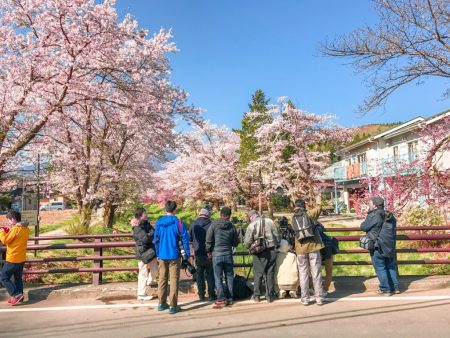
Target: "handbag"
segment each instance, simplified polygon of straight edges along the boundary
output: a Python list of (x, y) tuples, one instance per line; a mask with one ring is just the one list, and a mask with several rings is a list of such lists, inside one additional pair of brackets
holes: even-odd
[(375, 250), (377, 240), (381, 232), (382, 228), (384, 224), (384, 220), (383, 223), (380, 228), (380, 230), (374, 239), (370, 238), (369, 233), (367, 233), (364, 235), (360, 237), (360, 244), (359, 244), (361, 248), (365, 249), (370, 251)]
[(375, 241), (369, 238), (368, 234), (361, 236), (359, 242), (359, 246), (362, 248), (370, 251), (375, 249)]
[(267, 242), (264, 236), (265, 234), (265, 222), (263, 217), (261, 215), (260, 224), (260, 228), (262, 233), (254, 240), (249, 249), (249, 253), (253, 255), (259, 254), (260, 253), (267, 249)]

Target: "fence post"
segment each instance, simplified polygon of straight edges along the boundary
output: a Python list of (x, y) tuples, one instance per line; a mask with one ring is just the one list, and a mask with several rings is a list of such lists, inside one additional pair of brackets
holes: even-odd
[[(102, 272), (93, 272), (92, 280), (92, 284), (95, 286), (101, 285), (102, 281)], [(100, 245), (100, 247), (95, 247), (94, 250), (94, 256), (103, 256), (103, 249)], [(94, 268), (102, 268), (103, 266), (103, 260), (95, 260), (94, 258), (94, 265), (93, 263)], [(93, 242), (98, 243), (102, 243), (102, 238), (98, 238)]]

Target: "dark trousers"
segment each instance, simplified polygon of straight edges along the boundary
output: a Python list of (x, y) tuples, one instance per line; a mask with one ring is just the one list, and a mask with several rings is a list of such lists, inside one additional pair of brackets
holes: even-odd
[[(23, 284), (22, 277), (23, 273), (24, 263), (16, 263), (4, 262), (1, 273), (1, 282), (3, 286), (4, 286), (11, 297), (19, 295), (23, 295)], [(14, 278), (14, 283), (10, 280), (12, 275)]]
[(214, 275), (212, 263), (206, 256), (195, 256), (195, 263), (197, 272), (196, 283), (197, 281), (198, 293), (200, 297), (205, 296), (206, 289), (206, 285), (205, 280), (206, 280), (208, 288), (208, 294), (210, 297), (215, 295)]
[(257, 297), (261, 296), (261, 286), (264, 275), (266, 278), (266, 297), (275, 297), (274, 282), (275, 274), (276, 256), (276, 252), (275, 248), (271, 248), (265, 250), (257, 255), (253, 255), (254, 282), (254, 296)]
[(225, 281), (227, 288), (229, 298), (233, 300), (233, 282), (234, 278), (233, 267), (233, 260), (232, 255), (226, 255), (222, 256), (214, 256), (212, 261), (213, 265), (214, 276), (217, 293), (217, 300), (223, 300), (226, 298), (223, 286), (223, 276), (225, 276)]
[(399, 283), (396, 270), (396, 266), (394, 257), (385, 257), (377, 250), (370, 252), (372, 263), (373, 265), (380, 284), (380, 290), (387, 292), (394, 291), (399, 289)]

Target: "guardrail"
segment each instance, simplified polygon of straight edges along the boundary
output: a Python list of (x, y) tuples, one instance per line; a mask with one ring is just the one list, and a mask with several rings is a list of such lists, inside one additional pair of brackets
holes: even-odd
[[(98, 235), (58, 236), (43, 236), (30, 238), (30, 243), (42, 241), (67, 240), (76, 240), (81, 241), (76, 243), (36, 244), (29, 244), (27, 248), (28, 251), (69, 250), (74, 249), (92, 249), (94, 254), (86, 256), (73, 256), (38, 258), (28, 259), (25, 263), (33, 265), (39, 265), (43, 263), (62, 262), (70, 262), (93, 261), (93, 267), (87, 268), (83, 267), (79, 268), (57, 268), (30, 270), (25, 269), (24, 274), (74, 273), (92, 273), (92, 284), (99, 285), (102, 281), (103, 273), (121, 271), (138, 271), (137, 267), (104, 267), (103, 262), (109, 260), (124, 260), (135, 259), (134, 255), (104, 255), (104, 250), (115, 248), (131, 248), (135, 246), (134, 241), (128, 239), (132, 239), (132, 234), (100, 234)], [(396, 239), (400, 241), (419, 240), (450, 240), (450, 233), (426, 234), (415, 234), (398, 234)], [(426, 248), (413, 248), (397, 249), (397, 253), (435, 253), (450, 252), (450, 248), (437, 248), (430, 247)], [(396, 231), (446, 231), (450, 230), (450, 226), (443, 226), (439, 227), (427, 226), (418, 227), (414, 226), (405, 226), (403, 227), (398, 227)], [(398, 261), (398, 265), (425, 264), (450, 264), (450, 259), (437, 259), (435, 260), (425, 259), (423, 260), (402, 260)], [(335, 261), (333, 265), (370, 265), (371, 261)], [(360, 232), (360, 228), (326, 228), (327, 232), (337, 233), (342, 232)], [(363, 254), (369, 251), (358, 248), (354, 249), (340, 250), (339, 254)], [(334, 236), (341, 241), (359, 241), (360, 235), (347, 235), (345, 236)], [(249, 256), (248, 252), (235, 252), (234, 256)], [(251, 264), (235, 263), (235, 267), (251, 267)], [(0, 247), (0, 252), (5, 251), (6, 247)]]

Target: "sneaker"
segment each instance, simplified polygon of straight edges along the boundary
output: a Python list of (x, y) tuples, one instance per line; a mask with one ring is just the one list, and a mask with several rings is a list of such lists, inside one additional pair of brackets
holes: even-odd
[(309, 305), (309, 301), (307, 300), (301, 300), (301, 304), (305, 306), (308, 306)]
[(260, 297), (259, 296), (255, 296), (252, 298), (254, 303), (260, 303)]
[(400, 290), (397, 289), (392, 292), (395, 294), (400, 294), (401, 293)]
[(216, 301), (217, 300), (217, 296), (216, 295), (212, 295), (208, 297), (208, 301), (211, 302)]
[(229, 299), (225, 300), (225, 306), (231, 306), (233, 303), (232, 299)]
[(324, 304), (324, 300), (319, 298), (320, 299), (316, 299), (316, 304), (320, 306)]
[(8, 303), (12, 306), (15, 306), (22, 302), (23, 302), (24, 297), (21, 293), (21, 295), (14, 296), (9, 300), (12, 300)]
[(223, 308), (221, 307), (225, 306), (225, 301), (221, 300), (216, 300), (213, 305), (213, 308), (218, 309)]
[(282, 299), (286, 298), (287, 294), (287, 292), (283, 290), (284, 291), (280, 291), (280, 293), (279, 298)]
[(385, 296), (388, 297), (392, 295), (393, 294), (389, 291), (386, 291), (378, 290), (377, 294), (381, 296)]
[(266, 299), (267, 303), (271, 303), (275, 301), (274, 300), (273, 297), (269, 297)]
[(155, 298), (151, 295), (150, 296), (146, 295), (138, 295), (138, 300), (141, 301), (149, 301), (153, 299)]
[(13, 297), (10, 297), (7, 302), (10, 306), (13, 299)]
[(177, 306), (176, 308), (170, 307), (168, 312), (169, 314), (173, 314), (177, 313), (181, 311), (181, 308)]
[(157, 288), (158, 286), (158, 282), (157, 281), (153, 281), (149, 284), (147, 285), (150, 286), (152, 288)]
[(159, 304), (157, 308), (158, 311), (163, 311), (169, 309), (169, 308), (168, 304), (164, 303), (166, 304)]

